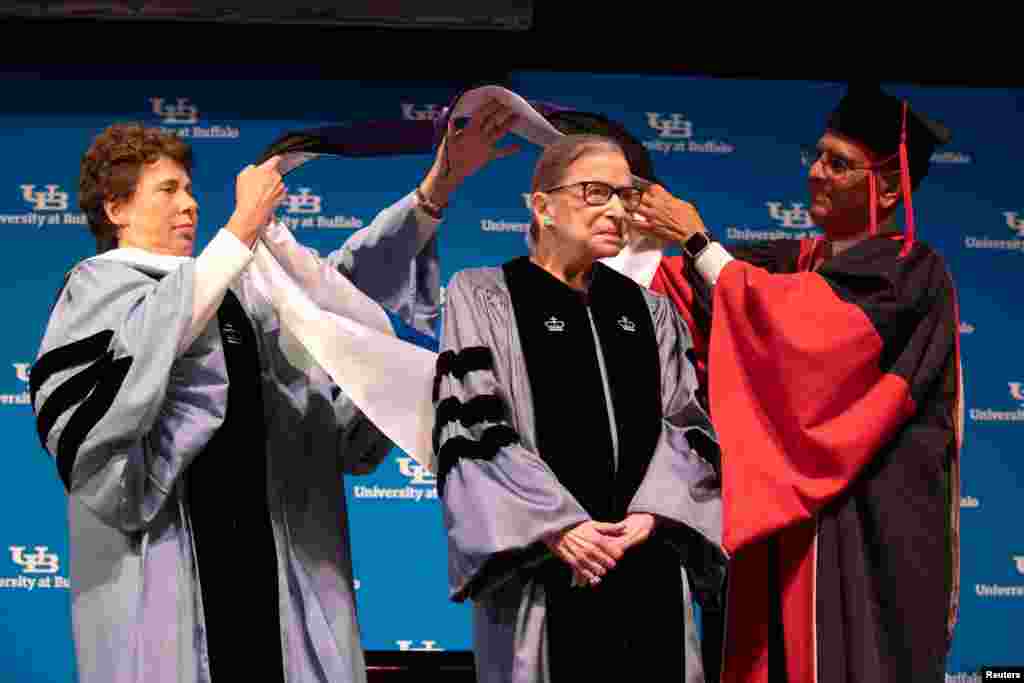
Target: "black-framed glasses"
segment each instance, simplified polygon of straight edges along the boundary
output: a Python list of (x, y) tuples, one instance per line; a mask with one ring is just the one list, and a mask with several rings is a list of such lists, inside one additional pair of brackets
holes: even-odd
[(599, 181), (581, 181), (548, 189), (544, 192), (553, 192), (578, 186), (582, 186), (582, 197), (587, 204), (593, 206), (602, 206), (610, 202), (613, 195), (617, 195), (625, 208), (631, 211), (639, 206), (644, 191), (633, 186), (619, 187), (614, 187), (607, 183)]
[(857, 170), (878, 171), (895, 159), (898, 155), (891, 155), (873, 164), (858, 164), (840, 155), (821, 149), (816, 146), (807, 145), (801, 148), (801, 160), (803, 165), (810, 168), (821, 158), (826, 172), (833, 177), (840, 177), (851, 171)]

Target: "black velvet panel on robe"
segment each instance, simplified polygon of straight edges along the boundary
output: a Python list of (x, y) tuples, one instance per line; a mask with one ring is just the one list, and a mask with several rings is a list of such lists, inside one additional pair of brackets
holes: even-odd
[[(647, 302), (638, 284), (601, 264), (595, 264), (588, 294), (574, 290), (523, 256), (504, 265), (530, 382), (536, 425), (538, 454), (595, 521), (620, 522), (648, 467), (662, 430), (661, 372), (657, 342)], [(553, 680), (613, 680), (647, 671), (657, 672), (658, 680), (683, 680), (685, 616), (678, 554), (654, 534), (647, 542), (631, 549), (597, 587), (571, 588), (571, 569), (561, 560), (546, 562), (536, 572), (546, 591), (549, 660)], [(595, 327), (605, 365), (615, 419), (611, 426), (594, 333)], [(612, 438), (613, 427), (619, 444), (616, 466)]]
[(284, 682), (277, 559), (268, 503), (266, 433), (261, 387), (261, 367), (253, 325), (235, 295), (229, 289), (217, 313), (229, 380), (227, 411), (225, 421), (187, 471), (187, 500), (195, 545), (212, 682), (248, 680), (255, 671), (260, 681)]

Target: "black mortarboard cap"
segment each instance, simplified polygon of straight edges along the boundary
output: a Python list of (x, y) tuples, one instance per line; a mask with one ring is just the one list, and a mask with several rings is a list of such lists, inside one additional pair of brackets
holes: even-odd
[[(828, 119), (826, 124), (827, 128), (862, 143), (878, 155), (885, 157), (898, 154), (901, 137), (903, 110), (903, 101), (882, 91), (878, 84), (873, 82), (852, 82), (846, 93)], [(947, 144), (951, 141), (951, 133), (947, 127), (907, 107), (907, 148), (911, 185), (915, 189), (928, 172), (931, 157), (936, 146)], [(888, 167), (899, 168), (897, 162)]]

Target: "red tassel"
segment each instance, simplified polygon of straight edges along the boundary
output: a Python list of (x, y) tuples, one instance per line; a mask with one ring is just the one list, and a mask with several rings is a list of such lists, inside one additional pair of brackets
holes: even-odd
[(915, 239), (915, 229), (911, 196), (912, 192), (911, 187), (907, 141), (907, 117), (908, 105), (904, 99), (902, 111), (901, 136), (899, 149), (901, 181), (901, 189), (905, 206), (905, 218), (906, 222), (904, 244), (900, 253), (901, 257), (906, 256), (912, 247)]
[(877, 211), (877, 199), (878, 195), (877, 188), (877, 181), (874, 168), (869, 174), (869, 202), (870, 220), (869, 235), (873, 237), (878, 234)]
[(802, 272), (814, 270), (817, 264), (824, 260), (827, 244), (825, 238), (820, 236), (814, 238), (801, 240), (798, 258), (797, 271)]

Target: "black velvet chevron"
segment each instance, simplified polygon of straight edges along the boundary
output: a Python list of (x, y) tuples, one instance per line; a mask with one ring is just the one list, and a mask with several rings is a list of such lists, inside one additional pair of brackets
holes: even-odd
[(474, 347), (467, 347), (458, 352), (449, 350), (440, 354), (436, 363), (436, 368), (433, 391), (433, 402), (437, 402), (439, 398), (439, 387), (443, 376), (450, 375), (461, 382), (468, 372), (480, 370), (493, 370), (494, 364), (492, 351), (488, 348), (481, 346)]
[(442, 424), (457, 421), (467, 428), (485, 421), (496, 422), (502, 421), (507, 413), (504, 402), (497, 395), (490, 394), (477, 396), (465, 403), (454, 397), (448, 397), (439, 404), (437, 411), (437, 423)]
[(513, 428), (504, 424), (498, 424), (487, 428), (482, 434), (479, 442), (461, 435), (448, 439), (440, 449), (438, 453), (438, 492), (443, 498), (446, 479), (451, 470), (460, 458), (491, 460), (497, 453), (499, 449), (519, 441), (519, 435)]
[(74, 406), (79, 405), (62, 432), (57, 447), (57, 466), (59, 475), (67, 490), (71, 489), (72, 481), (71, 476), (77, 452), (87, 435), (108, 411), (121, 387), (133, 361), (130, 356), (113, 361), (114, 351), (107, 349), (114, 334), (112, 330), (105, 330), (88, 337), (54, 349), (44, 354), (34, 366), (30, 375), (30, 390), (33, 407), (39, 390), (54, 374), (89, 363), (88, 367), (68, 379), (53, 391), (36, 414), (37, 434), (44, 449), (50, 432), (61, 415)]
[(103, 378), (97, 384), (89, 397), (83, 401), (66, 425), (58, 441), (57, 454), (58, 471), (67, 490), (71, 491), (73, 465), (79, 449), (90, 431), (103, 417), (111, 407), (131, 367), (133, 360), (130, 356), (111, 362), (112, 352), (107, 352), (100, 373)]
[(503, 421), (507, 414), (505, 406), (501, 399), (494, 395), (489, 394), (475, 397), (463, 404), (458, 398), (449, 397), (440, 402), (436, 411), (436, 418), (433, 433), (433, 445), (435, 453), (440, 450), (440, 433), (446, 425), (458, 421), (465, 429), (484, 422), (496, 423)]
[(30, 386), (31, 400), (34, 406), (37, 393), (40, 387), (53, 375), (76, 366), (97, 360), (108, 348), (114, 334), (112, 330), (104, 330), (93, 335), (51, 350), (45, 354), (33, 365), (30, 375)]

